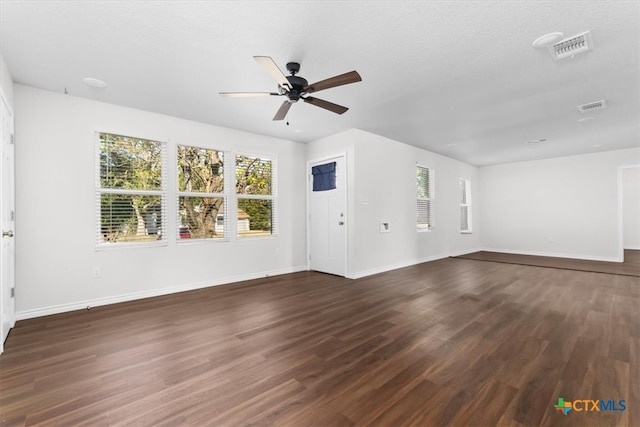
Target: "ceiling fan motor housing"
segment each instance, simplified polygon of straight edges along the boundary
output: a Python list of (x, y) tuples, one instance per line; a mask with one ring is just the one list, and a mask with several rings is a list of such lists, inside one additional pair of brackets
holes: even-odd
[(290, 101), (297, 102), (300, 98), (303, 93), (304, 88), (308, 86), (308, 81), (304, 78), (293, 75), (289, 76), (285, 76), (291, 85), (292, 89), (291, 88), (287, 94)]

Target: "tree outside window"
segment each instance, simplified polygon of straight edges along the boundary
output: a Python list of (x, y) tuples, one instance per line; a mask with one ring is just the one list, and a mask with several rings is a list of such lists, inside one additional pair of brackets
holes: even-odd
[(164, 170), (164, 147), (160, 142), (105, 133), (98, 133), (99, 175), (97, 181), (97, 193), (99, 220), (97, 244), (144, 242), (164, 240), (166, 190), (163, 176)]
[(226, 234), (226, 228), (223, 221), (226, 197), (225, 192), (224, 169), (224, 152), (218, 150), (178, 145), (177, 150), (178, 200), (178, 238), (183, 239), (224, 238)]
[(275, 234), (275, 213), (276, 201), (274, 193), (274, 161), (268, 158), (244, 155), (236, 155), (236, 190), (238, 210), (238, 237), (262, 236)]

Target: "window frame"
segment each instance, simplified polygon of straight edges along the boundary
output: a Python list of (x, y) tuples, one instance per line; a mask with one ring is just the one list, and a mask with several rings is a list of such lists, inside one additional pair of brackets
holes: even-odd
[[(117, 132), (101, 131), (94, 131), (95, 163), (95, 193), (96, 197), (95, 204), (96, 225), (95, 226), (95, 250), (108, 250), (124, 248), (159, 247), (168, 245), (167, 226), (168, 169), (167, 152), (167, 142), (156, 139), (125, 135)], [(160, 144), (160, 165), (161, 169), (160, 178), (160, 189), (155, 190), (133, 189), (102, 187), (101, 174), (101, 137), (103, 134), (119, 137), (135, 139), (153, 142)], [(112, 242), (104, 240), (102, 232), (102, 194), (153, 196), (160, 196), (160, 206), (161, 212), (160, 239), (154, 240)]]
[[(420, 196), (420, 189), (418, 186), (418, 182), (416, 181), (416, 231), (419, 233), (429, 232), (433, 230), (434, 226), (434, 201), (435, 197), (434, 190), (435, 189), (434, 180), (435, 173), (433, 168), (422, 164), (416, 163), (416, 179), (421, 169), (427, 171), (428, 179), (427, 197)], [(429, 222), (425, 228), (424, 223), (419, 221), (421, 215), (420, 202), (427, 202), (428, 220)]]
[[(460, 177), (459, 182), (460, 220), (460, 234), (472, 234), (472, 200), (471, 185), (471, 181), (472, 180)], [(462, 212), (465, 207), (467, 213), (466, 218), (466, 229), (462, 229), (462, 220), (463, 216)], [(464, 199), (463, 196), (463, 190), (464, 192)]]
[[(234, 208), (235, 231), (234, 236), (237, 241), (243, 241), (257, 239), (264, 239), (273, 238), (278, 236), (278, 182), (277, 178), (278, 174), (277, 159), (276, 155), (266, 154), (257, 154), (243, 151), (233, 152), (234, 165), (233, 172), (233, 188)], [(271, 194), (267, 195), (249, 194), (238, 193), (237, 182), (237, 173), (238, 169), (237, 162), (239, 156), (250, 158), (257, 158), (263, 160), (267, 160), (271, 162)], [(238, 214), (239, 205), (238, 201), (242, 199), (249, 200), (271, 200), (271, 229), (269, 235), (243, 235), (239, 232), (238, 221), (239, 221)], [(225, 223), (228, 223), (228, 217), (225, 217)]]
[[(175, 171), (176, 183), (175, 188), (176, 226), (175, 239), (178, 244), (182, 244), (206, 242), (226, 242), (230, 241), (230, 236), (228, 224), (229, 200), (230, 202), (229, 191), (229, 170), (227, 163), (230, 153), (226, 150), (207, 147), (199, 145), (175, 143)], [(222, 193), (213, 193), (193, 191), (181, 191), (179, 188), (179, 176), (180, 172), (179, 157), (179, 146), (205, 150), (216, 151), (223, 154), (223, 188)], [(181, 211), (180, 200), (181, 197), (221, 198), (223, 201), (222, 210), (217, 213), (215, 221), (217, 221), (217, 216), (222, 214), (225, 219), (223, 226), (223, 237), (182, 238), (180, 235), (182, 227), (180, 209)]]

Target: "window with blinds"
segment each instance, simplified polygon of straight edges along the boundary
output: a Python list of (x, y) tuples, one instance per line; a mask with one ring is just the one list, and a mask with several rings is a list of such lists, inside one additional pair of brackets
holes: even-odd
[(459, 180), (460, 206), (460, 233), (472, 233), (471, 207), (471, 186), (470, 180), (461, 178)]
[(277, 234), (276, 219), (277, 206), (276, 189), (276, 174), (275, 161), (269, 158), (238, 154), (236, 158), (235, 176), (236, 180), (237, 215), (237, 236), (243, 238), (273, 235)]
[(177, 239), (226, 239), (228, 234), (224, 219), (227, 202), (224, 174), (224, 151), (189, 146), (177, 145)]
[(153, 243), (166, 241), (165, 225), (166, 205), (166, 151), (164, 143), (132, 137), (103, 133), (96, 133), (96, 205), (97, 227), (97, 245)]
[(416, 215), (417, 219), (417, 231), (430, 231), (433, 225), (432, 209), (433, 197), (433, 169), (426, 167), (417, 165), (416, 169), (417, 177), (417, 211)]

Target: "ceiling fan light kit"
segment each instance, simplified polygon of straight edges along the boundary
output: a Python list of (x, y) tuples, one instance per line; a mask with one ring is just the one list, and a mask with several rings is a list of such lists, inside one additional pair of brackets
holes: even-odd
[(290, 62), (286, 64), (287, 71), (291, 74), (286, 77), (279, 68), (273, 59), (267, 56), (255, 56), (253, 57), (278, 84), (278, 92), (219, 92), (220, 95), (226, 97), (247, 97), (270, 96), (286, 96), (287, 98), (280, 107), (273, 118), (274, 121), (279, 121), (285, 118), (292, 104), (297, 102), (301, 99), (306, 103), (319, 107), (338, 114), (342, 114), (348, 110), (348, 108), (331, 102), (309, 96), (312, 93), (331, 88), (361, 81), (361, 76), (355, 71), (336, 76), (311, 84), (305, 79), (297, 75), (300, 69), (300, 64), (296, 62)]

